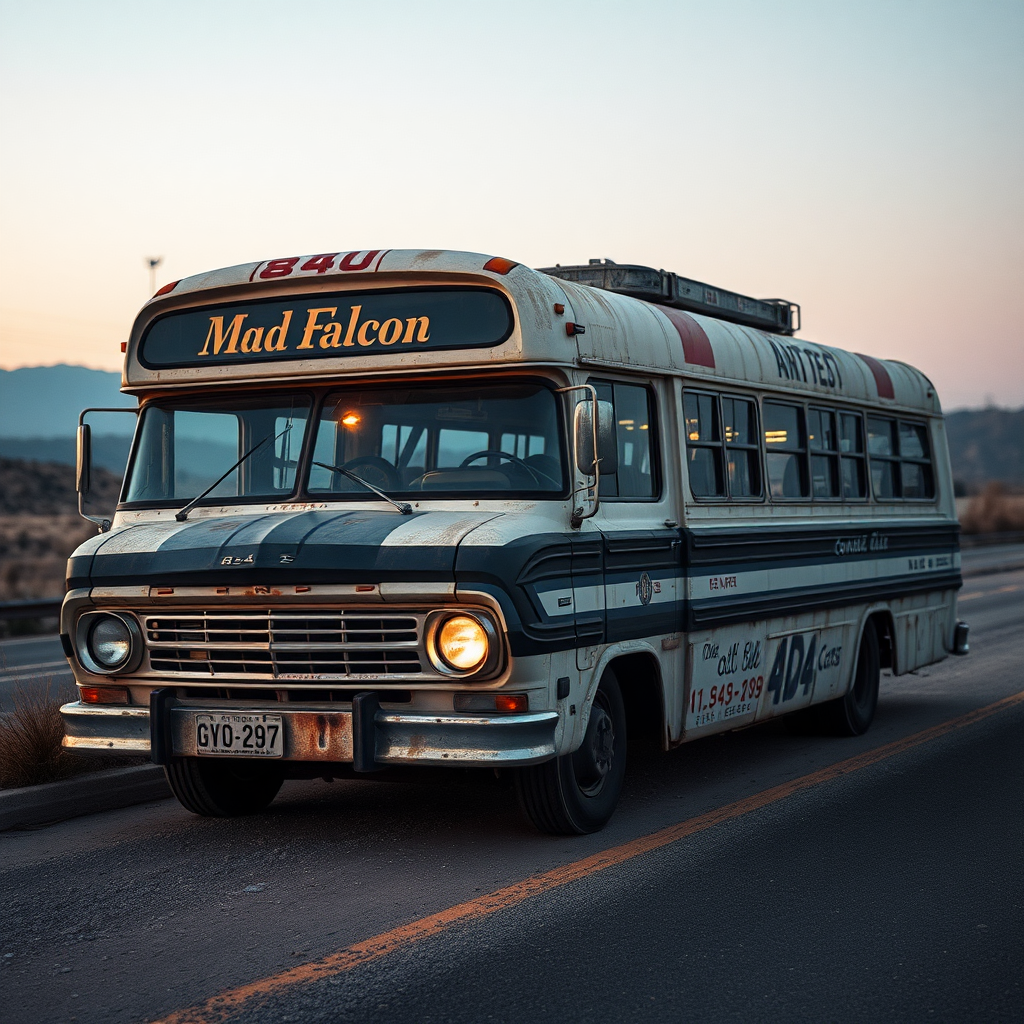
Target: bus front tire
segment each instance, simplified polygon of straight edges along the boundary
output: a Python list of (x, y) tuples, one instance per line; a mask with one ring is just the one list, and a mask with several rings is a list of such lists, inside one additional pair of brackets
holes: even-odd
[(515, 787), (520, 805), (526, 815), (541, 832), (558, 835), (579, 835), (599, 831), (612, 816), (623, 786), (626, 757), (626, 715), (620, 689), (614, 673), (609, 668), (603, 676), (595, 697), (584, 740), (576, 751), (541, 764), (518, 769), (515, 775)]
[(176, 759), (164, 767), (167, 780), (174, 795), (186, 809), (198, 815), (210, 817), (235, 817), (257, 813), (265, 809), (275, 798), (283, 782), (283, 773), (279, 766), (197, 758)]

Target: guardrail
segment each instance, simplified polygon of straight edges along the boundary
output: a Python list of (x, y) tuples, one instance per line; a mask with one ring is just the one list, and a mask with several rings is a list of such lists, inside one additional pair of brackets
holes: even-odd
[(0, 621), (6, 620), (52, 618), (59, 617), (62, 599), (35, 599), (0, 603)]

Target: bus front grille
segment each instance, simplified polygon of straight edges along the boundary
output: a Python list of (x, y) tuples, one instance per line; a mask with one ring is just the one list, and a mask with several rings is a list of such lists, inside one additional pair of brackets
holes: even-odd
[(270, 609), (257, 611), (173, 611), (142, 616), (151, 672), (200, 678), (221, 677), (306, 681), (415, 676), (425, 672), (421, 657), (425, 614), (342, 610), (288, 611)]

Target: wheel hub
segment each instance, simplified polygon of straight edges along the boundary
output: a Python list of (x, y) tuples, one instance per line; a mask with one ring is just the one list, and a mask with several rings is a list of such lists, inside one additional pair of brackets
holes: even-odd
[(611, 770), (614, 757), (615, 739), (613, 722), (607, 711), (601, 704), (595, 703), (591, 713), (585, 738), (579, 749), (573, 756), (573, 764), (577, 782), (582, 792), (589, 796), (596, 795), (603, 786), (606, 778)]

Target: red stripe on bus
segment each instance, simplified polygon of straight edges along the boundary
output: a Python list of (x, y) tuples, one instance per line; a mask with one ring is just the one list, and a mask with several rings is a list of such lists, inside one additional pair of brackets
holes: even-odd
[(878, 360), (870, 356), (854, 353), (859, 358), (869, 367), (875, 380), (877, 391), (880, 398), (895, 399), (892, 381), (884, 365)]
[(706, 334), (698, 322), (686, 313), (681, 311), (662, 306), (656, 307), (670, 320), (678, 333), (682, 342), (684, 358), (687, 363), (715, 369), (714, 351)]

